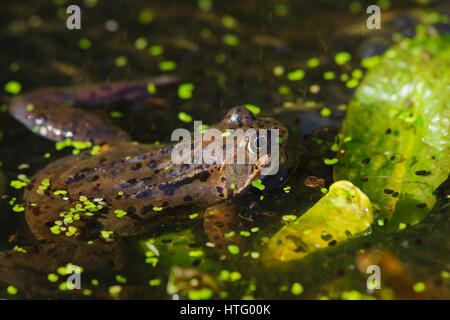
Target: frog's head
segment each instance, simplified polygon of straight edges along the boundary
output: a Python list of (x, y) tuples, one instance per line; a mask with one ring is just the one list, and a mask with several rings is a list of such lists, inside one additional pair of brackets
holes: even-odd
[[(288, 159), (286, 149), (286, 145), (288, 137), (288, 131), (284, 126), (274, 119), (265, 117), (257, 117), (247, 108), (238, 106), (231, 109), (220, 123), (214, 127), (225, 133), (229, 129), (230, 134), (224, 134), (223, 144), (224, 156), (226, 160), (222, 166), (220, 171), (221, 179), (226, 181), (227, 185), (231, 185), (230, 195), (237, 194), (243, 191), (255, 181), (261, 179), (263, 183), (267, 179), (278, 184), (286, 177), (286, 169), (292, 165)], [(226, 155), (226, 151), (234, 151), (232, 158)], [(245, 154), (245, 161), (242, 160)]]
[(172, 160), (175, 164), (169, 172), (176, 172), (169, 180), (165, 179), (164, 189), (168, 185), (175, 186), (179, 194), (186, 195), (191, 203), (208, 205), (238, 195), (251, 186), (253, 181), (261, 179), (264, 185), (269, 179), (271, 185), (278, 185), (286, 176), (286, 169), (292, 166), (285, 148), (288, 136), (288, 130), (273, 118), (257, 117), (245, 107), (234, 107), (227, 114), (223, 120), (198, 134), (200, 126), (196, 127), (193, 140), (188, 137), (174, 147), (171, 153)]

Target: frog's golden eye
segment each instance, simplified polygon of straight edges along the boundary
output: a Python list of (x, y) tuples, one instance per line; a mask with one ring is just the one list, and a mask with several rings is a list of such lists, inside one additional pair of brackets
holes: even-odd
[(248, 149), (251, 153), (256, 154), (258, 153), (258, 150), (265, 148), (267, 141), (266, 137), (261, 135), (255, 134), (250, 140), (248, 144)]

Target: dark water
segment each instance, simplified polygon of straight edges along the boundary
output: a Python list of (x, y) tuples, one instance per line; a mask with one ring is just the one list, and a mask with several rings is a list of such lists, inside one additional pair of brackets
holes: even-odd
[[(0, 85), (12, 80), (21, 82), (23, 92), (46, 87), (72, 86), (95, 82), (143, 79), (162, 74), (173, 74), (183, 82), (192, 83), (196, 86), (191, 100), (178, 97), (177, 85), (158, 94), (159, 101), (115, 103), (94, 111), (109, 115), (111, 111), (120, 111), (124, 117), (112, 120), (131, 133), (134, 139), (143, 142), (165, 141), (176, 127), (192, 127), (177, 118), (180, 111), (208, 124), (219, 121), (230, 107), (250, 103), (261, 108), (261, 114), (279, 119), (290, 131), (290, 139), (296, 150), (306, 150), (304, 161), (286, 183), (292, 188), (288, 194), (281, 189), (267, 192), (261, 201), (259, 190), (253, 190), (241, 201), (242, 215), (251, 219), (260, 230), (241, 252), (264, 251), (264, 238), (272, 236), (283, 224), (281, 215), (303, 213), (323, 195), (320, 191), (306, 188), (302, 181), (312, 175), (324, 178), (328, 187), (332, 182), (332, 168), (323, 164), (323, 158), (334, 156), (329, 148), (345, 114), (345, 107), (354, 92), (338, 77), (359, 67), (361, 58), (381, 53), (398, 37), (414, 35), (415, 26), (420, 20), (412, 10), (445, 12), (444, 1), (433, 1), (425, 7), (411, 1), (381, 1), (389, 7), (383, 10), (382, 31), (369, 31), (364, 28), (368, 1), (148, 1), (96, 1), (77, 2), (83, 9), (81, 30), (68, 31), (65, 24), (65, 1), (38, 1), (2, 2), (0, 13)], [(219, 254), (205, 245), (206, 240), (199, 218), (164, 222), (147, 235), (125, 241), (125, 269), (111, 274), (108, 269), (82, 275), (83, 283), (99, 278), (100, 286), (90, 286), (91, 295), (58, 291), (58, 282), (21, 290), (16, 296), (7, 295), (6, 289), (11, 283), (0, 282), (0, 296), (9, 298), (62, 297), (110, 297), (110, 286), (121, 285), (121, 298), (171, 298), (166, 289), (170, 267), (176, 265), (198, 269), (218, 279), (222, 270), (238, 271), (242, 277), (234, 281), (218, 281), (220, 289), (214, 297), (291, 299), (344, 298), (355, 292), (379, 298), (405, 297), (448, 298), (449, 245), (448, 232), (448, 211), (440, 201), (434, 212), (419, 225), (394, 233), (385, 232), (382, 227), (374, 226), (371, 234), (315, 253), (300, 261), (267, 268), (260, 260), (242, 256), (221, 260)], [(8, 203), (13, 196), (22, 201), (22, 192), (7, 185), (21, 173), (30, 177), (53, 160), (69, 154), (70, 150), (56, 151), (54, 143), (33, 135), (3, 111), (0, 115), (0, 193), (9, 196), (0, 202), (0, 251), (35, 244), (27, 228), (23, 213), (14, 213)], [(366, 274), (358, 269), (357, 257), (376, 248), (387, 253), (386, 265), (400, 264), (403, 275), (400, 282), (386, 280), (390, 289), (373, 294), (366, 289)], [(155, 266), (145, 262), (142, 240), (163, 236), (167, 241), (159, 248), (168, 255)], [(334, 64), (334, 54), (342, 51), (351, 53), (352, 59), (345, 67)], [(303, 81), (289, 81), (285, 74), (299, 68), (307, 71)], [(159, 68), (162, 61), (176, 61), (175, 70), (163, 72)], [(182, 255), (193, 248), (205, 250), (201, 258)], [(418, 282), (426, 283), (427, 291), (418, 294), (410, 289)], [(296, 281), (304, 287), (302, 295), (293, 295), (291, 288)], [(148, 54), (151, 46), (163, 46), (163, 54), (154, 56)], [(320, 66), (313, 68), (306, 65), (309, 58), (320, 58)], [(336, 79), (327, 81), (322, 78), (325, 71), (334, 71)], [(135, 44), (137, 38), (146, 38), (145, 49), (139, 50)], [(82, 50), (79, 41), (85, 38), (90, 40), (90, 47)], [(10, 95), (2, 91), (0, 103), (7, 105)], [(278, 76), (273, 73), (277, 66), (284, 67), (284, 75)], [(324, 117), (320, 111), (325, 107), (331, 110), (331, 117)], [(160, 285), (150, 286), (149, 279), (160, 279)], [(117, 273), (128, 279), (125, 284), (116, 279)], [(186, 243), (170, 246), (180, 238)], [(147, 25), (143, 14), (150, 11)], [(25, 162), (30, 168), (18, 169)], [(323, 141), (319, 146), (315, 141), (319, 138)]]

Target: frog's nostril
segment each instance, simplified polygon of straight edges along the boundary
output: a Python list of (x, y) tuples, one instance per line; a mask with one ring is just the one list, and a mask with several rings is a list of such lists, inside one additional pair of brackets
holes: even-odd
[(227, 119), (229, 123), (235, 123), (239, 125), (239, 124), (244, 123), (248, 123), (252, 122), (256, 120), (256, 118), (251, 111), (246, 108), (241, 106), (237, 106), (229, 110), (225, 118)]

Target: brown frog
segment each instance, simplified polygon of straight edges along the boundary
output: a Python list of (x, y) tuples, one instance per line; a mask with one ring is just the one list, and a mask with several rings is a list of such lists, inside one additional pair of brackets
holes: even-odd
[[(24, 195), (26, 203), (25, 219), (30, 229), (39, 242), (25, 254), (11, 251), (0, 253), (0, 278), (28, 290), (30, 281), (37, 285), (37, 279), (43, 279), (42, 288), (49, 288), (44, 276), (37, 276), (36, 272), (46, 274), (69, 262), (82, 266), (87, 272), (107, 269), (122, 270), (126, 260), (119, 240), (123, 237), (138, 235), (146, 232), (163, 219), (184, 212), (203, 212), (205, 233), (218, 250), (225, 249), (226, 245), (241, 241), (240, 237), (227, 238), (223, 235), (236, 228), (238, 217), (235, 200), (245, 193), (256, 179), (278, 184), (282, 181), (292, 159), (286, 151), (287, 131), (281, 124), (271, 118), (257, 118), (245, 107), (235, 107), (228, 111), (224, 119), (212, 127), (222, 132), (228, 129), (278, 129), (280, 138), (279, 151), (279, 174), (265, 177), (261, 176), (262, 169), (268, 166), (270, 157), (259, 157), (255, 163), (241, 164), (226, 163), (222, 164), (177, 164), (172, 161), (171, 153), (179, 143), (162, 146), (134, 143), (128, 134), (97, 116), (81, 110), (77, 106), (100, 105), (118, 100), (148, 99), (147, 81), (131, 83), (115, 83), (107, 85), (92, 85), (79, 88), (41, 90), (17, 98), (11, 104), (10, 113), (34, 132), (55, 141), (88, 141), (101, 147), (101, 152), (93, 156), (89, 150), (75, 156), (69, 156), (53, 162), (31, 178)], [(228, 145), (224, 134), (223, 149), (234, 149), (236, 155), (240, 149), (247, 157), (255, 153), (263, 137), (256, 134), (243, 141)], [(162, 79), (150, 81), (158, 87), (170, 84), (172, 80)], [(207, 148), (210, 143), (203, 141), (202, 149)]]
[[(75, 89), (43, 90), (20, 97), (11, 104), (11, 114), (35, 132), (47, 138), (57, 141), (68, 139), (75, 141), (88, 141), (103, 147), (99, 155), (92, 155), (89, 151), (57, 160), (32, 177), (25, 191), (26, 209), (25, 217), (28, 225), (37, 239), (50, 239), (73, 238), (88, 240), (98, 237), (102, 231), (111, 232), (120, 236), (131, 236), (140, 234), (148, 230), (147, 222), (170, 213), (171, 209), (183, 206), (206, 208), (205, 228), (211, 241), (218, 240), (227, 229), (227, 222), (234, 218), (229, 201), (244, 193), (255, 179), (261, 178), (261, 170), (269, 165), (270, 157), (262, 157), (254, 163), (244, 164), (225, 163), (221, 164), (177, 164), (172, 161), (171, 154), (175, 145), (151, 145), (132, 142), (127, 133), (109, 124), (97, 116), (76, 108), (77, 105), (97, 105), (118, 100), (144, 98), (148, 95), (147, 82), (115, 83), (107, 85), (93, 85)], [(260, 142), (257, 129), (278, 129), (281, 142), (279, 146), (279, 160), (281, 168), (287, 165), (285, 146), (288, 134), (287, 129), (271, 118), (256, 118), (246, 107), (233, 107), (222, 121), (211, 127), (224, 132), (228, 129), (256, 129), (256, 136), (230, 146), (224, 145), (224, 150), (229, 148), (242, 149), (248, 158), (255, 151), (255, 138)], [(162, 79), (151, 82), (159, 86), (165, 86), (169, 81)], [(210, 144), (204, 142), (202, 148), (206, 148)]]

